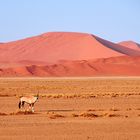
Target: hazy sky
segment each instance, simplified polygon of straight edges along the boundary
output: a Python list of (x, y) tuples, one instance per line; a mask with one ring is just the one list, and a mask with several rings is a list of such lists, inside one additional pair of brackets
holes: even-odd
[(0, 0), (0, 42), (4, 42), (9, 41), (20, 39), (36, 35), (50, 31), (63, 31), (82, 32), (91, 33), (101, 37), (108, 40), (118, 42), (124, 40), (133, 40), (140, 43), (140, 0)]

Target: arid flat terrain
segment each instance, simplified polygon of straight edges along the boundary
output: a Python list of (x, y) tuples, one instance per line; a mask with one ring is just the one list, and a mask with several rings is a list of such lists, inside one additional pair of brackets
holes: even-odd
[[(1, 78), (0, 81), (0, 140), (26, 140), (24, 139), (33, 140), (78, 140), (96, 140), (94, 139), (103, 140), (139, 140), (140, 136), (140, 78), (132, 77), (110, 77), (112, 78), (103, 77), (99, 78), (98, 77), (94, 78), (28, 78)], [(18, 108), (19, 96), (34, 95), (39, 94), (39, 99), (35, 105), (35, 112), (31, 113), (27, 111), (20, 111)], [(25, 110), (27, 110), (29, 106), (25, 105)]]

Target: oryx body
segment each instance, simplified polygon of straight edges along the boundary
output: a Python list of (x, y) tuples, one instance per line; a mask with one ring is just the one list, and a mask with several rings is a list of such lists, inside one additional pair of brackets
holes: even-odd
[(19, 109), (24, 107), (25, 102), (27, 104), (29, 104), (29, 108), (33, 113), (34, 111), (34, 105), (35, 103), (38, 99), (38, 95), (36, 96), (24, 96), (20, 98), (19, 105)]

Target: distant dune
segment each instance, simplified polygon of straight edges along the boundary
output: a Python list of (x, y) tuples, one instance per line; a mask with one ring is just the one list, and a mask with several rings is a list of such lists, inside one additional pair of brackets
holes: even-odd
[(137, 43), (132, 41), (124, 41), (117, 44), (130, 48), (131, 49), (133, 49), (139, 51), (140, 51), (140, 44)]
[(131, 41), (127, 41), (123, 42), (117, 44), (103, 39), (91, 34), (82, 33), (66, 32), (50, 32), (37, 36), (33, 37), (11, 42), (5, 43), (0, 43), (0, 76), (82, 76), (119, 75), (140, 75), (140, 45), (137, 43)]

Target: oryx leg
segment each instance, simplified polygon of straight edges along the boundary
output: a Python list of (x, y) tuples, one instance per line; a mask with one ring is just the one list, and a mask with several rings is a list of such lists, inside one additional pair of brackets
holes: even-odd
[(24, 103), (26, 102), (22, 101), (21, 109), (22, 108), (24, 107)]
[(24, 107), (24, 103), (26, 102), (22, 101), (21, 104), (21, 111)]
[(29, 112), (31, 109), (31, 104), (29, 104)]
[(34, 103), (32, 103), (32, 112), (34, 112)]

